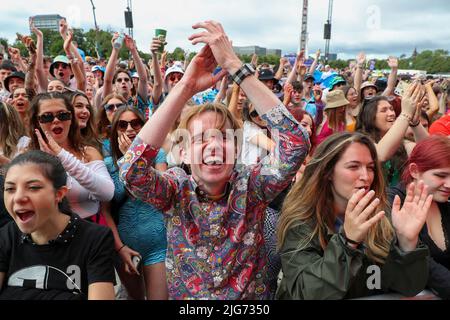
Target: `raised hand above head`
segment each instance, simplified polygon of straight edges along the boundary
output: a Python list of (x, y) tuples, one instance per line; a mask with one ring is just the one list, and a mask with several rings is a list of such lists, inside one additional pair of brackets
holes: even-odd
[(209, 55), (209, 50), (211, 53), (211, 58), (220, 66), (231, 74), (234, 74), (242, 65), (242, 63), (234, 52), (232, 45), (221, 24), (214, 21), (206, 21), (193, 25), (194, 29), (204, 28), (206, 31), (195, 34), (189, 37), (193, 44), (204, 43), (210, 48), (205, 53)]

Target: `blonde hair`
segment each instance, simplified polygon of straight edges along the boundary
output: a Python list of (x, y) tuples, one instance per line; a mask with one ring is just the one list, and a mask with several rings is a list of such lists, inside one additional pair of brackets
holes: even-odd
[[(374, 144), (370, 138), (360, 133), (349, 133), (345, 132), (332, 135), (317, 148), (313, 158), (306, 167), (302, 179), (294, 185), (285, 200), (277, 229), (278, 249), (282, 248), (288, 229), (301, 225), (307, 224), (312, 226), (313, 231), (306, 243), (299, 243), (299, 251), (303, 248), (317, 236), (323, 251), (328, 244), (328, 232), (334, 233), (335, 218), (334, 207), (334, 199), (330, 181), (336, 164), (343, 154), (351, 144), (358, 143), (365, 145), (369, 150), (375, 163), (375, 175), (371, 188), (376, 192), (376, 197), (380, 199), (380, 204), (375, 212), (389, 209), (386, 199), (382, 172)], [(369, 230), (365, 242), (366, 248), (365, 252), (369, 259), (378, 263), (383, 263), (389, 254), (391, 242), (394, 236), (394, 230), (389, 220), (386, 216)]]
[(212, 112), (216, 113), (221, 116), (222, 121), (218, 124), (217, 129), (223, 129), (228, 119), (230, 122), (233, 130), (241, 129), (241, 125), (238, 120), (234, 117), (227, 107), (221, 104), (217, 103), (209, 104), (204, 104), (197, 107), (193, 107), (181, 119), (178, 129), (184, 130), (188, 130), (189, 123), (196, 117), (204, 113), (208, 112)]

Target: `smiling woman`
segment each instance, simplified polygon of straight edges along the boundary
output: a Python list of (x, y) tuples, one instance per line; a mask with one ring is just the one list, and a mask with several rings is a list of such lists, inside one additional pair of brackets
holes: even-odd
[(112, 232), (108, 229), (85, 221), (71, 211), (65, 198), (68, 192), (66, 171), (57, 158), (41, 151), (31, 151), (16, 157), (7, 168), (5, 179), (4, 198), (6, 207), (13, 220), (0, 231), (0, 299), (14, 300), (93, 299), (114, 299), (113, 283), (115, 279), (113, 265), (113, 241)]

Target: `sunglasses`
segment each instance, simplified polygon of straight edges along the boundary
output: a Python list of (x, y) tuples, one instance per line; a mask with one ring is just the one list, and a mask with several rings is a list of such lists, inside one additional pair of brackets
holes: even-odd
[(122, 103), (120, 104), (106, 104), (104, 107), (104, 108), (107, 112), (111, 112), (115, 110), (120, 108), (121, 107), (125, 106), (126, 105)]
[(53, 122), (56, 117), (59, 121), (68, 121), (72, 119), (72, 115), (71, 112), (60, 112), (55, 115), (51, 113), (46, 113), (39, 116), (38, 117), (38, 121), (42, 124), (49, 123)]
[(169, 76), (169, 80), (173, 82), (177, 80), (180, 81), (182, 79), (183, 75), (181, 74), (172, 74)]
[(137, 130), (141, 129), (143, 125), (142, 121), (139, 119), (134, 119), (130, 121), (120, 120), (118, 122), (118, 130), (122, 131), (123, 132), (127, 130), (129, 124), (130, 126), (131, 124), (132, 129)]
[(250, 117), (255, 118), (259, 116), (258, 112), (255, 110), (253, 110), (253, 111), (249, 113)]
[(61, 67), (64, 69), (68, 68), (70, 66), (64, 63), (56, 63), (55, 65), (55, 69), (57, 69)]

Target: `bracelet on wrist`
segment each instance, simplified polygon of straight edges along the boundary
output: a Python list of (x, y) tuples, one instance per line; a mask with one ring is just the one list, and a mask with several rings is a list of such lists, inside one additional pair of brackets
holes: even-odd
[(413, 120), (411, 116), (405, 113), (401, 113), (399, 117), (400, 118), (406, 119), (409, 123)]
[(346, 234), (344, 229), (342, 229), (342, 235), (344, 239), (346, 244), (348, 245), (349, 244), (356, 246), (356, 248), (360, 247), (362, 243), (363, 242), (358, 242), (348, 238)]
[(415, 123), (410, 122), (410, 127), (413, 128), (417, 128), (415, 127), (419, 126), (420, 122), (420, 120), (419, 120)]
[(119, 250), (117, 250), (117, 254), (118, 253), (125, 247), (126, 247), (125, 243), (122, 247), (121, 246)]

